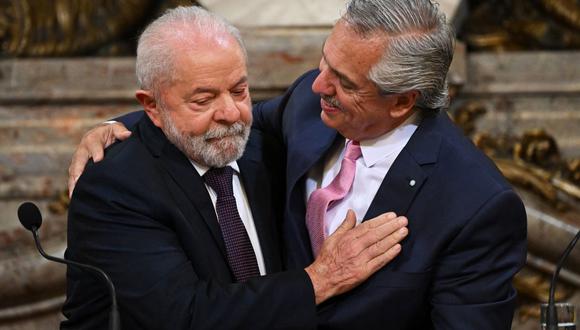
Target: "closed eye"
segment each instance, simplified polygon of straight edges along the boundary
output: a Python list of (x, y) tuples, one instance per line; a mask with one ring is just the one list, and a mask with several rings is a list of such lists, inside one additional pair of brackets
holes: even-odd
[(244, 88), (240, 89), (236, 89), (231, 92), (234, 96), (241, 96), (245, 94), (246, 90), (247, 89)]
[(356, 89), (356, 86), (355, 86), (351, 83), (350, 82), (345, 80), (346, 79), (339, 78), (340, 84), (343, 89), (347, 90), (352, 91)]
[(213, 99), (209, 98), (205, 98), (201, 99), (193, 100), (192, 102), (196, 104), (201, 106), (208, 105), (211, 101)]

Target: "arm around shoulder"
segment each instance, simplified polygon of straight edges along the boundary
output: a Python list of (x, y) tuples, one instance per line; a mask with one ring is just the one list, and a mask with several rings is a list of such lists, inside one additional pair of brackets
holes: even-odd
[[(213, 241), (197, 231), (192, 231), (188, 221), (179, 210), (168, 202), (167, 195), (153, 177), (146, 181), (138, 178), (126, 179), (136, 173), (126, 174), (124, 170), (112, 171), (105, 162), (91, 168), (81, 178), (70, 206), (67, 258), (101, 267), (110, 275), (116, 287), (123, 329), (232, 329), (236, 328), (259, 329), (304, 329), (315, 328), (315, 310), (313, 290), (307, 275), (303, 270), (274, 274), (249, 280), (244, 283), (230, 283), (213, 273), (220, 258), (219, 249), (214, 251), (208, 246)], [(99, 287), (99, 282), (83, 273), (69, 268), (67, 289), (68, 297), (62, 312), (70, 319), (63, 324), (63, 328), (93, 324), (95, 329), (106, 325), (93, 322), (106, 321), (107, 303), (106, 291)], [(186, 238), (208, 244), (186, 243)], [(153, 198), (150, 191), (158, 191)]]
[(283, 123), (284, 117), (288, 103), (298, 89), (307, 89), (311, 94), (311, 82), (318, 73), (318, 70), (310, 70), (298, 78), (293, 83), (286, 91), (283, 95), (261, 102), (254, 104), (253, 109), (253, 127), (270, 135), (278, 137), (282, 141), (283, 131)]

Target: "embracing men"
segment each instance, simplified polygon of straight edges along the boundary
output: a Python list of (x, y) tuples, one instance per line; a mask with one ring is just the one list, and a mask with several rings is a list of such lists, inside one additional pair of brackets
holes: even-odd
[[(526, 252), (526, 218), (523, 204), (492, 163), (457, 130), (444, 112), (448, 104), (446, 75), (453, 55), (453, 33), (435, 4), (428, 0), (351, 0), (323, 46), (319, 70), (308, 72), (298, 79), (282, 97), (253, 106), (253, 124), (258, 143), (249, 142), (244, 156), (262, 165), (243, 186), (247, 195), (258, 194), (266, 199), (261, 205), (275, 221), (276, 189), (284, 188), (283, 219), (280, 224), (286, 271), (279, 276), (310, 278), (317, 304), (316, 326), (323, 329), (509, 329), (515, 305), (515, 292), (510, 281), (524, 263)], [(201, 166), (187, 151), (229, 135), (242, 135), (243, 128), (233, 124), (222, 131), (208, 134), (208, 127), (192, 129), (186, 125), (199, 126), (209, 114), (199, 110), (217, 104), (226, 109), (236, 109), (247, 86), (245, 79), (231, 79), (239, 65), (212, 66), (200, 55), (190, 64), (205, 63), (195, 74), (195, 79), (229, 81), (228, 99), (220, 98), (222, 90), (205, 89), (164, 95), (136, 94), (147, 113), (135, 127), (131, 138), (109, 150), (102, 164), (118, 158), (119, 164), (135, 161), (136, 156), (125, 149), (143, 135), (144, 127), (161, 127), (170, 143), (151, 143), (149, 153), (160, 158), (175, 146), (191, 160), (199, 177), (211, 167), (223, 168), (229, 161)], [(88, 199), (82, 194), (100, 189), (100, 185), (113, 186), (120, 196), (113, 206), (126, 208), (128, 223), (120, 221), (117, 229), (101, 233), (101, 224), (91, 219), (81, 220), (82, 225), (110, 240), (119, 239), (124, 227), (131, 225), (132, 215), (141, 214), (146, 218), (136, 227), (145, 235), (157, 228), (150, 223), (157, 218), (184, 216), (184, 208), (191, 208), (181, 191), (167, 188), (169, 196), (161, 195), (148, 185), (149, 181), (174, 182), (188, 187), (191, 195), (220, 190), (193, 183), (191, 170), (169, 168), (162, 177), (151, 178), (154, 174), (128, 167), (125, 181), (100, 183), (84, 173), (75, 189), (70, 211), (75, 210), (75, 200)], [(409, 235), (403, 240), (400, 254), (361, 285), (347, 292), (355, 283), (333, 290), (334, 299), (317, 292), (316, 277), (325, 255), (333, 255), (356, 229), (384, 228), (376, 231), (387, 244), (352, 244), (356, 249), (372, 250), (372, 258), (382, 255), (377, 250), (393, 247), (380, 264), (388, 262), (398, 251), (397, 240), (404, 236), (387, 216), (368, 220), (388, 211), (408, 218)], [(288, 306), (309, 294), (307, 284), (290, 281), (269, 297), (279, 308), (268, 306), (261, 317), (282, 328), (299, 327), (298, 321), (309, 312)], [(95, 128), (83, 140), (71, 169), (72, 185), (89, 155), (100, 161), (103, 146), (115, 136), (127, 135), (117, 124)], [(155, 214), (154, 209), (167, 197), (177, 202), (176, 214)], [(161, 263), (166, 256), (146, 248), (158, 242), (152, 241), (133, 251)], [(186, 259), (164, 270), (168, 277), (191, 271)], [(128, 188), (137, 181), (150, 196), (145, 205), (137, 193)], [(217, 223), (204, 224), (226, 237), (217, 205)], [(167, 294), (187, 297), (194, 288), (185, 285)], [(210, 305), (199, 304), (191, 313), (215, 313)], [(284, 182), (276, 184), (279, 158), (283, 159)], [(357, 226), (349, 229), (350, 216), (343, 222), (349, 208), (355, 211)], [(225, 54), (215, 41), (213, 59), (219, 62)], [(233, 170), (244, 181), (246, 176), (240, 160)], [(236, 322), (215, 328), (246, 328), (239, 318)], [(171, 120), (155, 109), (176, 109)], [(248, 318), (255, 317), (242, 300), (238, 302)], [(232, 111), (224, 111), (219, 120), (231, 120)], [(126, 123), (134, 122), (141, 114), (121, 118)], [(140, 275), (155, 283), (157, 273)], [(252, 178), (259, 173), (268, 176), (266, 182)], [(168, 233), (183, 230), (166, 224)], [(68, 226), (77, 226), (73, 211)], [(158, 238), (162, 243), (176, 239), (170, 236)], [(145, 291), (154, 293), (163, 288), (152, 286)], [(379, 265), (373, 259), (355, 262)], [(165, 309), (186, 309), (176, 303)], [(103, 213), (114, 215), (117, 210), (102, 209)], [(271, 245), (278, 244), (276, 236), (268, 238)], [(150, 63), (149, 71), (164, 64)], [(179, 81), (172, 82), (173, 90), (179, 90)], [(236, 202), (245, 201), (234, 192)], [(220, 204), (220, 193), (213, 197)], [(154, 170), (164, 166), (161, 160)], [(258, 234), (260, 245), (265, 237)], [(216, 261), (208, 255), (206, 262)], [(240, 315), (234, 307), (230, 313)], [(245, 230), (252, 237), (252, 228)]]

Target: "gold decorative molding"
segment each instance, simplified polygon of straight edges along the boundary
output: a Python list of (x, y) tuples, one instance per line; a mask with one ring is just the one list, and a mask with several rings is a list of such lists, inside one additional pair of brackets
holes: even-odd
[(462, 36), (471, 49), (482, 50), (493, 50), (497, 51), (508, 50), (553, 49), (580, 49), (580, 2), (573, 0), (541, 0), (537, 1), (521, 0), (513, 0), (511, 1), (483, 1), (473, 6), (462, 32)]
[(564, 24), (571, 26), (572, 28), (580, 30), (580, 3), (575, 0), (541, 0), (539, 2), (545, 10)]
[(561, 155), (556, 140), (543, 129), (535, 129), (524, 132), (521, 136), (500, 135), (494, 136), (486, 132), (478, 132), (475, 123), (478, 119), (485, 115), (487, 110), (480, 102), (468, 102), (455, 110), (454, 119), (457, 125), (463, 130), (466, 135), (471, 137), (475, 145), (491, 157), (507, 179), (515, 184), (532, 190), (553, 206), (559, 209), (564, 208), (572, 201), (580, 202), (580, 159), (564, 160)]
[(3, 56), (27, 57), (83, 55), (99, 53), (106, 55), (133, 54), (132, 45), (127, 45), (120, 41), (127, 39), (133, 44), (139, 29), (150, 19), (164, 9), (182, 4), (195, 4), (195, 1), (177, 0), (158, 1), (154, 0), (56, 0), (52, 1), (42, 0), (7, 0), (0, 3), (0, 49)]

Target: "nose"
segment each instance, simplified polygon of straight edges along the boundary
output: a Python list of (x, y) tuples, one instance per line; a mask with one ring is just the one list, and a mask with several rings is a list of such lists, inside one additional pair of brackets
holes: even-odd
[(219, 109), (215, 112), (214, 117), (214, 121), (226, 124), (232, 124), (240, 120), (240, 110), (237, 106), (236, 102), (232, 98), (228, 96), (224, 96), (223, 99), (222, 104), (219, 105)]
[(331, 96), (335, 94), (335, 90), (330, 73), (328, 69), (325, 69), (320, 71), (319, 75), (316, 78), (312, 85), (312, 89), (314, 93), (319, 94), (327, 95)]

